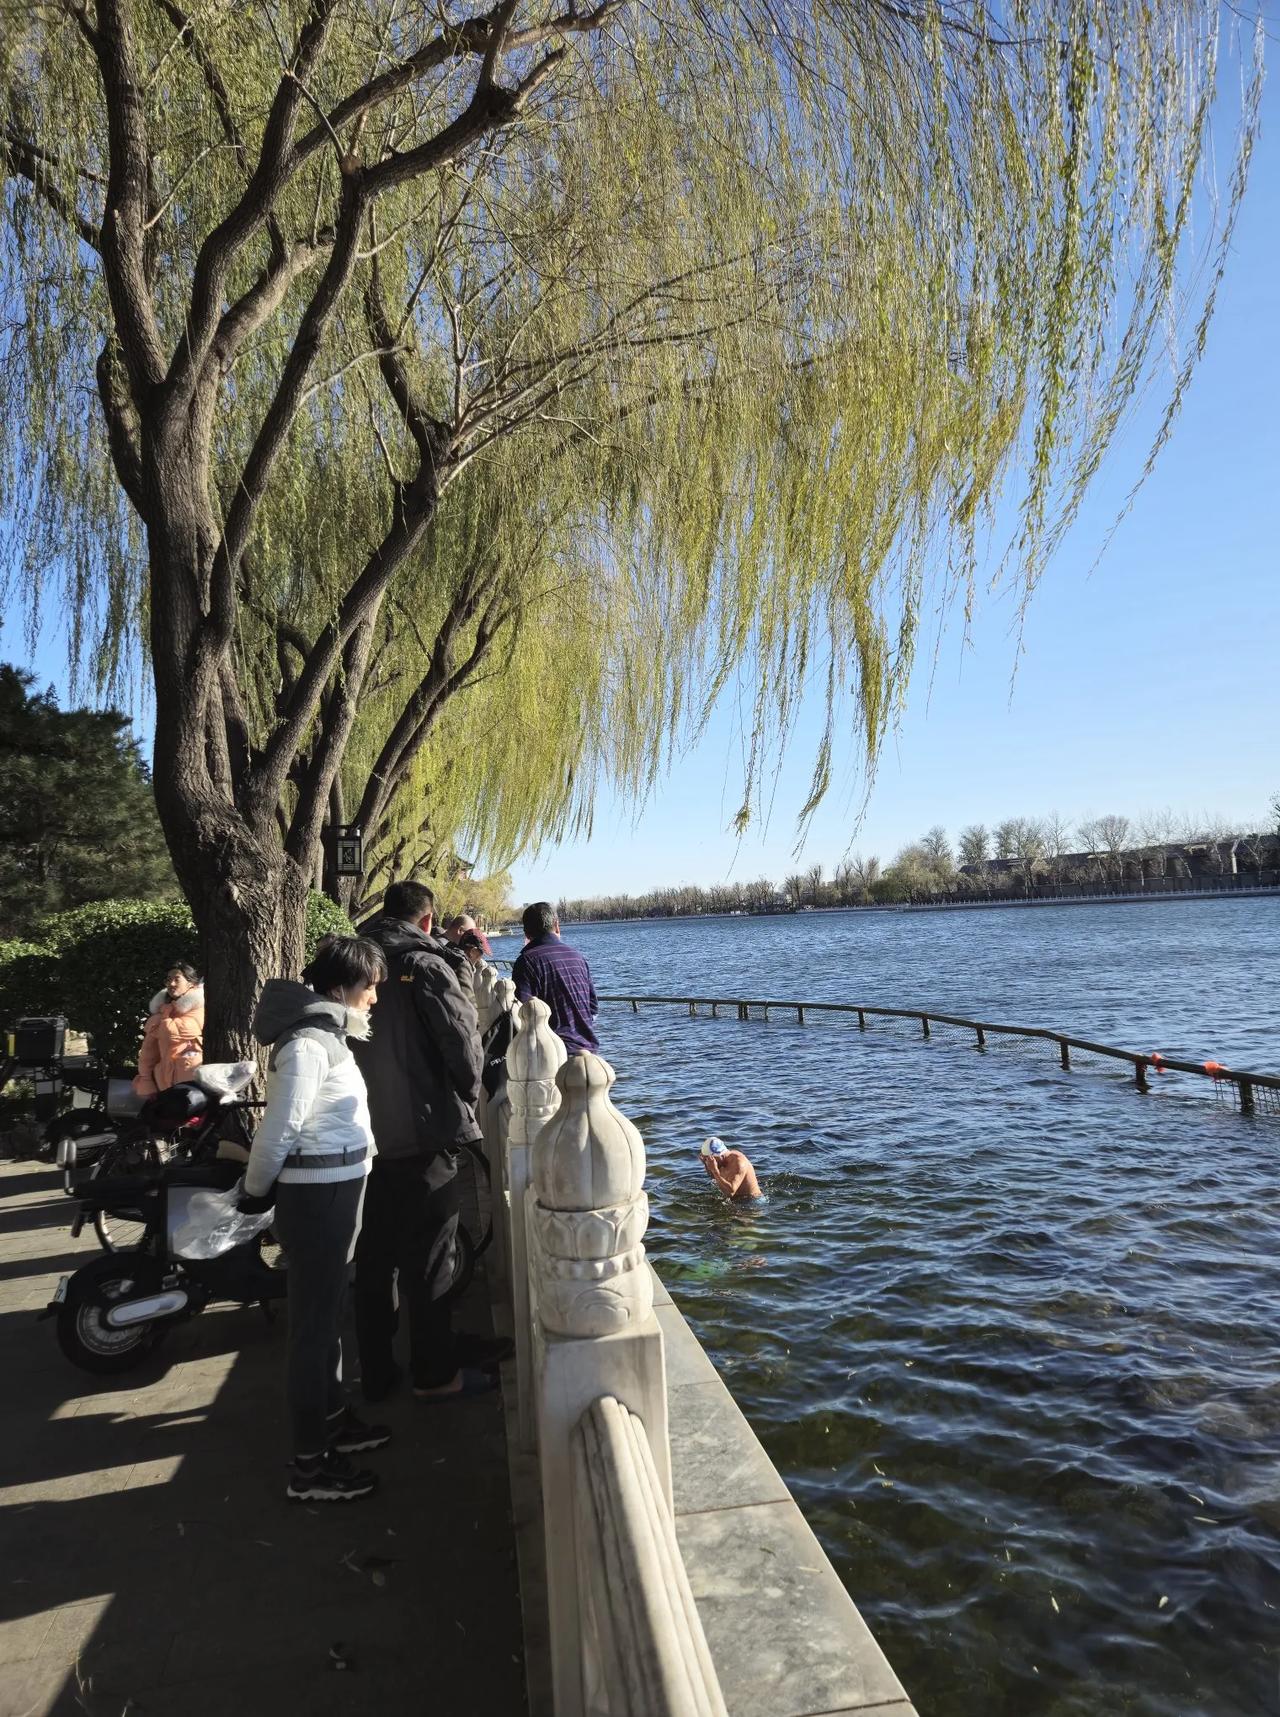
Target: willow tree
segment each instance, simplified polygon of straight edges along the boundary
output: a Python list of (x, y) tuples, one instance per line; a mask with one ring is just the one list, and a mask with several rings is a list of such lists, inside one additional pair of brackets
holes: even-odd
[[(872, 759), (905, 684), (927, 586), (971, 595), (996, 494), (1014, 471), (1021, 514), (1008, 574), (1028, 593), (1133, 399), (1179, 329), (1162, 440), (1201, 346), (1256, 127), (1259, 67), (1248, 74), (1231, 188), (1191, 240), (1218, 76), (1218, 9), (1197, 0), (869, 0), (501, 1), (489, 7), (377, 0), (42, 0), (9, 5), (0, 53), (5, 407), (0, 422), (9, 586), (36, 602), (60, 578), (80, 648), (109, 676), (141, 621), (155, 687), (157, 802), (174, 863), (206, 945), (213, 1038), (242, 1034), (260, 972), (298, 963), (304, 891), (338, 808), (404, 835), (450, 795), (454, 820), (499, 818), (509, 837), (545, 818), (586, 817), (600, 768), (642, 783), (674, 734), (694, 729), (733, 675), (743, 676), (745, 816), (765, 757), (815, 675), (828, 700), (810, 804), (826, 789), (837, 734), (849, 728)], [(482, 737), (455, 722), (454, 743), (480, 762), (471, 782), (441, 741), (462, 702), (498, 713)]]

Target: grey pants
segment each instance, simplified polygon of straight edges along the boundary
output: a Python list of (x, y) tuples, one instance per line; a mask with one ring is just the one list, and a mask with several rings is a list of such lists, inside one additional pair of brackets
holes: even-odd
[(287, 1255), (289, 1272), (287, 1390), (295, 1456), (320, 1454), (327, 1447), (330, 1420), (341, 1414), (347, 1401), (342, 1383), (341, 1323), (351, 1260), (359, 1227), (366, 1178), (362, 1177), (323, 1184), (276, 1184), (275, 1229)]

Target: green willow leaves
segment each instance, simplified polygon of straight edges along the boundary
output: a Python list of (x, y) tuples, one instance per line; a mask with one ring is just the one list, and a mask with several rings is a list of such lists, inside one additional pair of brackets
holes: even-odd
[[(807, 686), (825, 695), (830, 718), (813, 765), (812, 809), (852, 735), (869, 768), (904, 694), (923, 613), (936, 601), (973, 603), (998, 496), (1010, 481), (1019, 523), (1002, 572), (1028, 597), (1135, 396), (1161, 374), (1171, 422), (1200, 349), (1257, 127), (1262, 30), (1232, 23), (1244, 66), (1234, 169), (1220, 206), (1197, 190), (1217, 112), (1221, 12), (1190, 0), (1017, 0), (998, 7), (927, 0), (605, 4), (586, 12), (545, 0), (513, 0), (490, 11), (387, 0), (93, 4), (47, 1), (6, 10), (0, 59), (3, 250), (0, 254), (0, 470), (5, 594), (66, 602), (75, 650), (111, 684), (149, 611), (156, 533), (123, 496), (103, 417), (104, 387), (124, 391), (114, 304), (102, 271), (122, 114), (110, 108), (92, 38), (118, 12), (138, 63), (147, 156), (145, 274), (165, 363), (181, 352), (201, 249), (251, 186), (272, 110), (310, 23), (331, 14), (323, 51), (308, 64), (290, 168), (231, 266), (224, 297), (232, 305), (289, 258), (277, 300), (225, 359), (209, 430), (208, 500), (218, 521), (230, 514), (341, 222), (346, 177), (389, 167), (362, 216), (360, 242), (257, 503), (235, 582), (234, 665), (253, 751), (269, 743), (283, 693), (393, 522), (414, 469), (414, 432), (386, 376), (397, 366), (434, 425), (439, 504), (377, 603), (372, 651), (357, 673), (358, 714), (342, 754), (337, 800), (408, 857), (479, 843), (495, 865), (544, 837), (586, 824), (603, 781), (641, 795), (731, 685), (743, 711), (742, 821), (751, 816)], [(455, 149), (426, 149), (460, 124), (488, 79), (496, 118)], [(284, 831), (308, 782), (305, 744), (277, 811)], [(432, 707), (395, 737), (440, 650)]]

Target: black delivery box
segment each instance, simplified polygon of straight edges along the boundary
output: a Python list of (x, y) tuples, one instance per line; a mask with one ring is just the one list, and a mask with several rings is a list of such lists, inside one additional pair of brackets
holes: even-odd
[(18, 1020), (14, 1035), (14, 1060), (20, 1065), (37, 1065), (60, 1061), (64, 1052), (67, 1021), (64, 1016), (29, 1017)]

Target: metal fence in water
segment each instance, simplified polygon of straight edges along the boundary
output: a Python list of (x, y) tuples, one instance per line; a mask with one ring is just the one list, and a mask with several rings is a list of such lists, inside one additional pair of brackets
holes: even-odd
[(1174, 1073), (1210, 1080), (1215, 1096), (1232, 1100), (1242, 1114), (1280, 1114), (1280, 1075), (1234, 1069), (1212, 1060), (1199, 1063), (1164, 1056), (1158, 1052), (1140, 1053), (1049, 1029), (975, 1020), (933, 1010), (907, 1009), (862, 1004), (791, 1000), (627, 995), (600, 995), (600, 1002), (629, 1005), (637, 1014), (641, 1006), (680, 1006), (695, 1018), (703, 1008), (715, 1019), (725, 1009), (740, 1021), (759, 1016), (767, 1020), (773, 1011), (793, 1013), (798, 1024), (815, 1014), (856, 1015), (859, 1029), (868, 1030), (868, 1019), (914, 1022), (925, 1040), (931, 1038), (935, 1026), (975, 1033), (975, 1048), (985, 1051), (989, 1038), (1049, 1043), (1057, 1047), (1061, 1068), (1070, 1070), (1073, 1052), (1129, 1063), (1138, 1092), (1149, 1092), (1152, 1078)]

